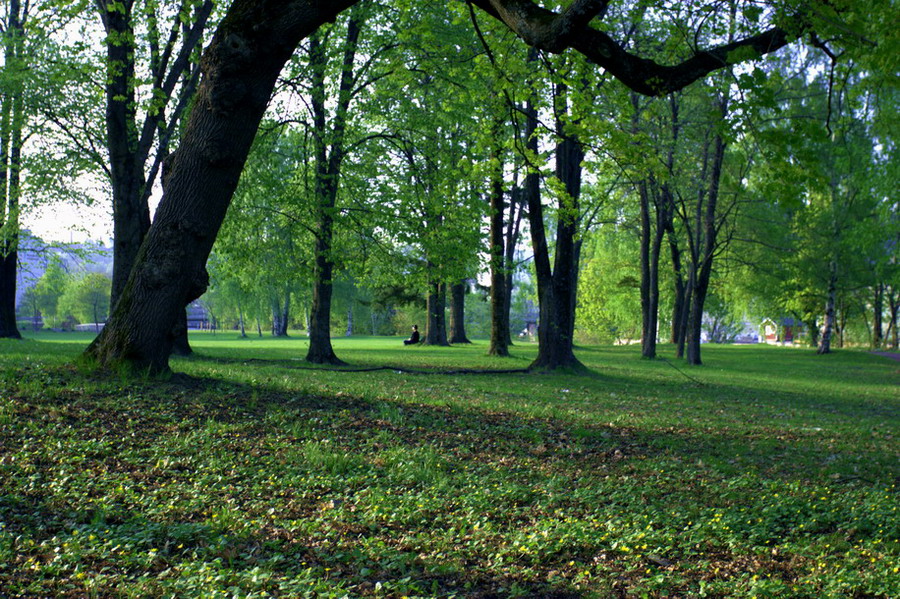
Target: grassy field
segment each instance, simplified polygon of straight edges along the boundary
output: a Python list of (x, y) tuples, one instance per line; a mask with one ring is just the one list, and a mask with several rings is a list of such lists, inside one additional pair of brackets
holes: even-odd
[[(324, 371), (304, 367), (305, 339), (237, 338), (232, 334), (193, 336), (194, 357), (171, 361), (176, 375), (164, 382), (99, 376), (73, 365), (90, 334), (44, 334), (20, 342), (0, 341), (0, 597), (273, 597), (900, 597), (900, 516), (898, 512), (900, 363), (852, 350), (818, 358), (812, 351), (771, 347), (704, 347), (704, 367), (688, 368), (664, 346), (662, 360), (641, 361), (637, 347), (588, 347), (577, 350), (592, 375), (462, 375)], [(356, 368), (388, 365), (404, 369), (525, 368), (537, 351), (533, 344), (516, 344), (511, 359), (486, 358), (486, 343), (441, 349), (402, 346), (398, 338), (335, 339), (336, 353)]]

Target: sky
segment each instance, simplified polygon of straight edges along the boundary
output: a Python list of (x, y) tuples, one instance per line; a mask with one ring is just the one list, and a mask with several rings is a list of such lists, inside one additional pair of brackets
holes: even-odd
[(30, 230), (32, 234), (48, 241), (69, 243), (73, 242), (96, 241), (109, 245), (113, 231), (111, 202), (95, 201), (92, 206), (75, 206), (65, 203), (46, 205), (28, 211), (21, 216), (21, 228)]

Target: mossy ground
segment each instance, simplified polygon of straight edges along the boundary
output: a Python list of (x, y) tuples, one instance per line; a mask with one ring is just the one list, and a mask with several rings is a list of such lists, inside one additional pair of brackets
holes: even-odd
[[(854, 350), (817, 357), (811, 349), (703, 346), (704, 367), (688, 368), (663, 347), (664, 360), (640, 360), (638, 347), (585, 347), (575, 351), (591, 374), (419, 375), (388, 371), (350, 373), (304, 368), (304, 338), (241, 340), (232, 334), (194, 335), (195, 357), (171, 361), (175, 375), (166, 380), (102, 376), (72, 365), (90, 335), (43, 334), (21, 341), (0, 341), (0, 595), (12, 597), (154, 596), (317, 597), (900, 597), (900, 519), (897, 508), (900, 363)], [(398, 338), (352, 338), (334, 340), (336, 354), (356, 368), (389, 365), (412, 369), (525, 368), (536, 355), (535, 345), (516, 344), (509, 359), (486, 357), (487, 343), (447, 348), (403, 347)]]

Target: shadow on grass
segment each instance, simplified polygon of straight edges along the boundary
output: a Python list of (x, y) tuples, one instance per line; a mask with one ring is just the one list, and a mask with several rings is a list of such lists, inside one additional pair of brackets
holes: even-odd
[[(49, 373), (56, 388), (11, 396), (6, 425), (10, 432), (0, 436), (0, 454), (19, 452), (25, 439), (12, 433), (13, 423), (72, 444), (79, 440), (116, 439), (114, 448), (55, 456), (36, 453), (30, 461), (3, 465), (0, 511), (8, 533), (38, 540), (106, 529), (136, 540), (135, 551), (161, 549), (157, 563), (132, 566), (152, 574), (196, 560), (224, 560), (229, 570), (246, 571), (263, 564), (277, 576), (301, 576), (300, 562), (315, 569), (315, 576), (349, 580), (356, 593), (370, 593), (377, 581), (409, 579), (425, 592), (487, 598), (508, 596), (514, 586), (527, 596), (568, 598), (581, 596), (569, 581), (548, 582), (551, 571), (563, 571), (572, 560), (590, 560), (598, 551), (595, 539), (575, 540), (531, 566), (538, 574), (526, 579), (487, 566), (483, 548), (444, 569), (438, 555), (422, 556), (414, 541), (400, 541), (390, 525), (371, 529), (349, 510), (351, 499), (381, 479), (401, 496), (431, 484), (447, 495), (485, 490), (498, 481), (512, 481), (513, 494), (492, 496), (478, 516), (504, 529), (527, 525), (540, 511), (584, 512), (599, 500), (619, 505), (623, 512), (676, 502), (716, 506), (721, 489), (707, 485), (685, 486), (691, 473), (724, 480), (738, 471), (746, 477), (818, 484), (821, 471), (809, 468), (834, 454), (830, 439), (813, 435), (789, 437), (672, 429), (653, 431), (478, 410), (457, 405), (429, 406), (384, 399), (372, 400), (345, 394), (302, 394), (268, 387), (178, 375), (165, 383), (136, 382), (97, 393), (74, 372)], [(127, 479), (153, 488), (188, 481), (198, 486), (209, 464), (192, 458), (207, 454), (222, 459), (221, 476), (234, 477), (235, 463), (248, 468), (239, 472), (254, 477), (293, 469), (298, 450), (328, 440), (327, 456), (313, 459), (307, 451), (303, 468), (329, 468), (352, 489), (323, 488), (323, 494), (341, 492), (340, 518), (328, 523), (345, 543), (366, 547), (340, 551), (276, 522), (256, 527), (212, 525), (202, 511), (229, 504), (248, 519), (261, 518), (264, 506), (287, 510), (290, 500), (247, 498), (228, 485), (208, 490), (212, 503), (168, 514), (147, 512), (125, 501), (102, 511), (85, 509), (76, 496), (52, 495), (44, 481), (53, 481), (68, 459), (80, 459), (78, 470)], [(402, 449), (404, 456), (437, 456), (433, 471), (398, 473), (390, 464), (391, 454)], [(297, 499), (288, 520), (309, 519), (323, 508), (300, 489), (285, 489)], [(439, 534), (439, 513), (410, 518), (413, 535)], [(896, 476), (896, 469), (882, 468), (893, 456), (873, 453), (867, 461), (879, 483)], [(655, 469), (684, 470), (685, 476), (668, 481), (656, 475)], [(103, 496), (101, 480), (86, 482), (89, 497)], [(24, 491), (15, 480), (30, 477), (39, 482)], [(159, 467), (148, 457), (163, 453), (171, 460)], [(627, 499), (615, 490), (627, 483), (635, 490)], [(346, 465), (328, 463), (328, 456), (345, 457)], [(396, 555), (395, 566), (385, 566), (384, 554)], [(84, 556), (88, 568), (107, 565)], [(624, 377), (610, 380), (622, 385), (635, 382)], [(804, 460), (792, 463), (788, 448)], [(275, 556), (291, 556), (285, 563)]]

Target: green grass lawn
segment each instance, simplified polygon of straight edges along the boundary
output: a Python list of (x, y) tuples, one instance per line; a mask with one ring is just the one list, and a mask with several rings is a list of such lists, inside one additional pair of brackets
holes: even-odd
[[(330, 371), (304, 366), (305, 337), (238, 339), (234, 333), (193, 335), (194, 357), (171, 360), (176, 375), (166, 381), (102, 377), (73, 365), (92, 334), (45, 334), (0, 343), (0, 597), (617, 597), (900, 597), (900, 516), (898, 512), (900, 363), (854, 350), (818, 357), (809, 349), (703, 346), (705, 366), (689, 369), (664, 345), (661, 360), (641, 361), (637, 347), (581, 347), (577, 352), (591, 375), (486, 374), (460, 375)], [(485, 357), (486, 342), (451, 348), (403, 347), (399, 338), (335, 338), (335, 351), (355, 369), (382, 366), (427, 370), (525, 368), (537, 352), (534, 344), (516, 344), (509, 359)]]

